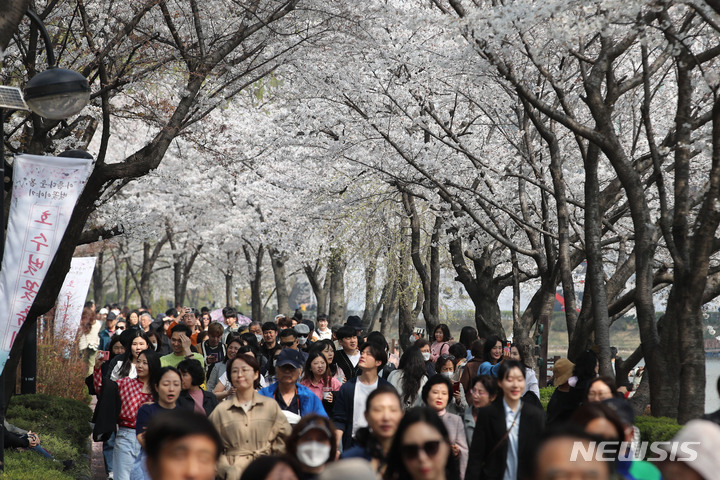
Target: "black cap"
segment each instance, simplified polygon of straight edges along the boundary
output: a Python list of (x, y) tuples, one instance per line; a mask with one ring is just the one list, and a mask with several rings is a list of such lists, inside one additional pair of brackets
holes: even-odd
[(304, 358), (300, 352), (296, 350), (289, 348), (285, 348), (278, 354), (276, 367), (280, 367), (286, 365), (291, 365), (296, 368), (302, 368), (304, 364)]
[(634, 424), (635, 415), (632, 407), (628, 401), (622, 398), (613, 397), (602, 402), (612, 409), (618, 416), (622, 422), (626, 425), (630, 425)]
[(111, 321), (116, 319), (117, 317), (117, 315), (115, 313), (111, 312), (109, 312), (106, 317), (106, 321)]
[(353, 328), (357, 331), (363, 330), (362, 319), (358, 316), (353, 315), (348, 317), (345, 326), (349, 326)]

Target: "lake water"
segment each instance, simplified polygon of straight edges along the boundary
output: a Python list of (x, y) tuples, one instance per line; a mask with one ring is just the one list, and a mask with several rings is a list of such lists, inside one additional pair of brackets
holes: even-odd
[(714, 357), (706, 359), (706, 383), (705, 406), (706, 404), (705, 412), (708, 413), (720, 409), (720, 398), (717, 391), (717, 381), (720, 374), (720, 358)]

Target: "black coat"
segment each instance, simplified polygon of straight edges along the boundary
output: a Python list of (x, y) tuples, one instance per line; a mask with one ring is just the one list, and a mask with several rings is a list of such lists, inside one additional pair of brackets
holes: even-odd
[(94, 413), (92, 420), (94, 424), (93, 433), (93, 440), (97, 442), (106, 440), (116, 431), (117, 425), (117, 421), (120, 411), (121, 402), (117, 383), (106, 378), (103, 382), (102, 391), (98, 393), (98, 398)]
[[(207, 416), (209, 416), (218, 404), (218, 399), (214, 393), (202, 390), (203, 394), (203, 408)], [(184, 410), (194, 411), (194, 406), (195, 406), (193, 398), (187, 390), (183, 390), (179, 396), (177, 401), (177, 405)]]
[[(496, 449), (495, 447), (507, 431), (503, 401), (501, 396), (496, 402), (479, 410), (469, 453), (469, 460), (466, 472), (465, 478), (476, 480), (502, 480), (505, 472), (508, 449), (508, 438), (504, 439)], [(519, 419), (518, 450), (518, 479), (524, 479), (531, 475), (534, 458), (545, 424), (545, 416), (543, 410), (527, 402), (523, 402)]]

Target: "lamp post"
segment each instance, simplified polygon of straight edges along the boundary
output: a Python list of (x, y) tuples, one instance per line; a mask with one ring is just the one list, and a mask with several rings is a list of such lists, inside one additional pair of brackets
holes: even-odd
[[(24, 91), (25, 103), (32, 112), (42, 117), (54, 120), (65, 119), (80, 112), (88, 103), (90, 96), (90, 88), (86, 78), (77, 72), (57, 67), (56, 59), (50, 37), (40, 17), (29, 8), (25, 13), (39, 30), (45, 44), (48, 69), (34, 76), (26, 85)], [(21, 393), (35, 393), (37, 334), (32, 331), (23, 345), (23, 359), (21, 373)], [(0, 248), (0, 264), (4, 255), (5, 235), (5, 201), (5, 164), (4, 145), (5, 139), (4, 126), (6, 114), (5, 110), (6, 104), (1, 104), (0, 109), (0, 187)], [(4, 379), (4, 373), (0, 378), (0, 440), (4, 437)], [(0, 471), (4, 471), (4, 445), (0, 442)], [(12, 103), (13, 108), (17, 108), (16, 103)]]

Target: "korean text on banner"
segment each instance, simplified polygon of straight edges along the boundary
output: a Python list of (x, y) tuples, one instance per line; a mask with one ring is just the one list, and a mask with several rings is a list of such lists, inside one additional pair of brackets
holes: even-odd
[(64, 328), (69, 332), (74, 335), (79, 327), (81, 317), (95, 266), (96, 261), (96, 257), (86, 257), (82, 258), (72, 258), (71, 266), (65, 278), (64, 282), (57, 299), (57, 306), (55, 314), (55, 323), (56, 329)]
[(59, 246), (78, 198), (84, 187), (91, 168), (91, 160), (72, 158), (26, 155), (16, 156), (13, 165), (13, 189), (5, 245), (5, 251), (0, 274), (0, 374), (4, 368), (14, 341), (25, 320)]

